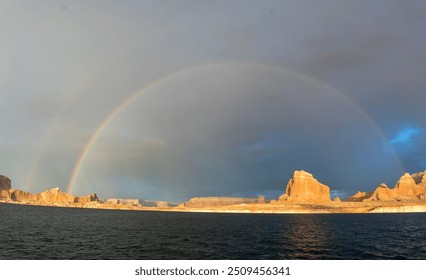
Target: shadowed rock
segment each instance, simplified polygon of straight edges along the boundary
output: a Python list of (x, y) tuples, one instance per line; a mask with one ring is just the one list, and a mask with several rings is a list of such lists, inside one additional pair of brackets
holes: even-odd
[(0, 176), (0, 190), (6, 190), (6, 191), (11, 189), (11, 181), (8, 177), (1, 175)]

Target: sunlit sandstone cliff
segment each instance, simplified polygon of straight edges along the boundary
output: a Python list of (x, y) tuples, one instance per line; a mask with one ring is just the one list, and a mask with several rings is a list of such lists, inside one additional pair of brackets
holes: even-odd
[(311, 204), (322, 203), (331, 203), (330, 192), (330, 188), (323, 184), (313, 177), (313, 175), (309, 173), (302, 170), (303, 171), (295, 171), (293, 176), (288, 183), (286, 189), (285, 194), (279, 197), (278, 202), (300, 203), (307, 203)]
[(105, 201), (100, 200), (96, 194), (91, 194), (84, 196), (76, 196), (63, 192), (58, 188), (52, 188), (37, 194), (35, 194), (12, 188), (11, 180), (8, 177), (0, 175), (0, 202), (48, 206), (80, 207), (89, 208), (120, 209), (136, 210), (140, 208), (143, 209), (147, 207), (164, 208), (176, 206), (165, 201), (144, 200), (136, 199), (108, 199)]
[(372, 201), (381, 202), (394, 202), (399, 201), (404, 202), (415, 202), (425, 200), (426, 182), (426, 170), (425, 172), (421, 172), (410, 175), (409, 173), (405, 173), (397, 182), (393, 189), (390, 189), (387, 185), (383, 183), (378, 186), (373, 192), (365, 192), (363, 193), (359, 192), (345, 200), (347, 202), (367, 202)]
[(63, 192), (58, 188), (53, 188), (42, 192), (38, 194), (34, 194), (16, 189), (2, 190), (0, 194), (0, 200), (8, 202), (17, 202), (39, 204), (56, 204), (60, 205), (75, 204), (87, 204), (93, 202), (97, 202), (98, 198), (96, 194), (91, 194), (87, 196), (73, 196), (69, 194)]

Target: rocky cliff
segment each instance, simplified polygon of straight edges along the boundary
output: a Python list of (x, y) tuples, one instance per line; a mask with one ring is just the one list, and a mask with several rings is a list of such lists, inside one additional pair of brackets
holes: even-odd
[(76, 196), (74, 199), (74, 203), (85, 204), (93, 202), (95, 202), (99, 201), (99, 200), (96, 194), (90, 194), (86, 196)]
[(366, 193), (366, 196), (360, 201), (382, 201), (393, 200), (396, 198), (395, 195), (394, 191), (388, 187), (385, 183), (381, 183), (372, 193)]
[(378, 186), (373, 192), (365, 193), (358, 192), (353, 196), (344, 200), (347, 202), (357, 202), (380, 201), (416, 201), (425, 199), (426, 181), (426, 172), (420, 172), (410, 175), (409, 173), (405, 173), (397, 182), (393, 189), (390, 189), (387, 185), (383, 183)]
[(195, 207), (193, 208), (202, 207), (216, 207), (234, 205), (243, 204), (264, 203), (264, 197), (254, 198), (247, 198), (225, 197), (195, 197), (190, 199), (190, 200), (179, 205), (179, 207)]
[(422, 171), (422, 172), (415, 173), (411, 175), (417, 185), (424, 188), (426, 187), (426, 171)]
[(321, 183), (316, 179), (310, 173), (303, 171), (295, 171), (293, 177), (289, 181), (287, 185), (285, 194), (281, 196), (278, 200), (278, 202), (297, 203), (331, 203), (330, 192), (330, 188), (327, 186)]
[(73, 196), (69, 194), (63, 192), (58, 188), (53, 188), (42, 192), (38, 194), (34, 194), (17, 189), (2, 190), (0, 193), (0, 200), (4, 201), (19, 202), (27, 203), (44, 204), (61, 204), (65, 205), (72, 204), (79, 204), (84, 205), (89, 203), (98, 201), (97, 194), (92, 194), (85, 196)]
[(401, 200), (408, 199), (412, 199), (416, 197), (423, 192), (423, 189), (419, 186), (418, 186), (413, 178), (409, 173), (405, 173), (399, 180), (395, 186), (394, 189), (397, 199)]

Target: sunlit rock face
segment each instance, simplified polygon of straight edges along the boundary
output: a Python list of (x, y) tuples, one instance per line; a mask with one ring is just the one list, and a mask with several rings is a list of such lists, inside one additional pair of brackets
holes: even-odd
[(399, 180), (396, 185), (395, 184), (394, 190), (398, 199), (410, 199), (414, 198), (419, 195), (423, 192), (423, 190), (420, 186), (416, 185), (416, 183), (412, 176), (408, 173), (405, 173)]
[(391, 189), (390, 189), (384, 182), (377, 187), (373, 193), (369, 193), (368, 197), (367, 195), (363, 200), (360, 201), (385, 201), (394, 200), (397, 198), (396, 195), (395, 191)]
[(75, 203), (84, 204), (98, 201), (99, 200), (96, 194), (90, 194), (86, 196), (76, 196), (74, 199), (74, 201)]
[(312, 174), (309, 173), (302, 170), (303, 171), (295, 171), (293, 176), (290, 180), (287, 185), (285, 194), (280, 197), (278, 201), (280, 202), (299, 203), (331, 203), (330, 192), (330, 188), (323, 184), (318, 182), (318, 180), (314, 178)]
[(35, 202), (39, 201), (39, 195), (30, 193), (28, 192), (22, 191), (18, 189), (11, 189), (10, 191), (9, 189), (10, 196), (10, 200), (20, 202)]
[(410, 175), (409, 173), (405, 173), (398, 181), (393, 189), (388, 188), (386, 184), (382, 183), (371, 193), (367, 193), (357, 192), (354, 196), (350, 197), (345, 200), (347, 202), (353, 202), (376, 201), (413, 201), (425, 199), (426, 176), (426, 172), (420, 172)]
[(9, 201), (11, 200), (10, 196), (10, 192), (7, 190), (0, 190), (0, 201)]
[(369, 197), (372, 195), (372, 192), (362, 192), (358, 191), (352, 196), (345, 199), (344, 198), (344, 202), (360, 202)]
[(75, 197), (69, 194), (63, 192), (58, 188), (54, 188), (50, 189), (40, 193), (39, 196), (41, 201), (46, 202), (66, 203), (74, 203)]
[(0, 190), (10, 190), (11, 188), (11, 181), (8, 177), (1, 175), (0, 176)]
[(185, 202), (179, 205), (181, 207), (214, 207), (225, 206), (241, 204), (245, 204), (258, 203), (260, 199), (256, 198), (246, 198), (224, 197), (193, 197), (195, 198), (191, 198), (188, 202)]
[(71, 204), (79, 204), (84, 205), (89, 203), (98, 201), (98, 198), (96, 194), (92, 194), (85, 196), (74, 196), (67, 193), (63, 192), (58, 188), (53, 188), (42, 192), (38, 194), (35, 194), (19, 190), (20, 189), (11, 189), (7, 191), (1, 191), (0, 199), (7, 201), (12, 201), (28, 203), (36, 203), (49, 205), (50, 204), (62, 204), (66, 205)]

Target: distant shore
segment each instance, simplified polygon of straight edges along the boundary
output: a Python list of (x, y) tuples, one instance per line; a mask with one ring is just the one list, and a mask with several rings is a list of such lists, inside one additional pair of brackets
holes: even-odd
[(354, 202), (335, 202), (328, 204), (273, 204), (269, 203), (259, 204), (245, 204), (225, 206), (207, 207), (149, 207), (139, 206), (117, 205), (107, 205), (99, 202), (95, 203), (81, 205), (77, 204), (53, 203), (52, 204), (31, 202), (0, 201), (0, 203), (20, 205), (25, 205), (49, 207), (77, 208), (90, 209), (115, 210), (142, 211), (173, 212), (219, 213), (234, 213), (257, 214), (351, 214), (374, 213), (405, 213), (426, 212), (426, 203), (408, 202), (394, 202), (376, 203)]

